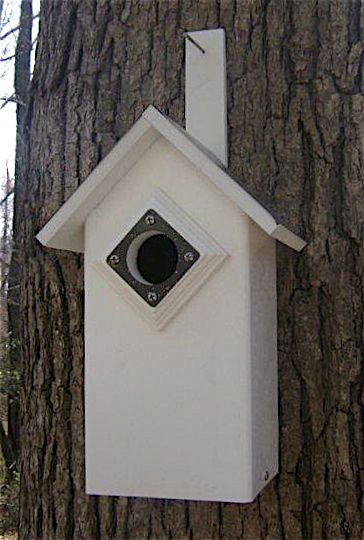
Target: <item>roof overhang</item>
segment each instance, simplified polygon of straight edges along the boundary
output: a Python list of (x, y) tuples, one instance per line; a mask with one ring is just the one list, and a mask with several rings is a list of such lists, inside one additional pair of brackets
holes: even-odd
[(191, 162), (200, 170), (228, 197), (234, 202), (259, 226), (269, 235), (297, 251), (301, 251), (307, 243), (302, 239), (277, 222), (271, 214), (236, 182), (227, 172), (219, 161), (205, 148), (196, 141), (183, 129), (175, 124), (158, 111), (154, 106), (150, 105), (144, 112), (142, 116), (119, 141), (111, 151), (97, 166), (80, 186), (38, 233), (37, 238), (44, 246), (79, 252), (84, 252), (84, 225), (87, 217), (91, 212), (127, 173), (155, 141), (162, 136), (172, 144)]

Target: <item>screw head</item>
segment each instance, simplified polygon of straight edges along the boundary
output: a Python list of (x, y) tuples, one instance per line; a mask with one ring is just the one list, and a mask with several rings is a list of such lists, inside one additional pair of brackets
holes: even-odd
[(269, 471), (265, 471), (264, 475), (263, 476), (264, 481), (268, 481), (270, 477)]
[(146, 218), (145, 216), (145, 221), (147, 225), (153, 225), (155, 222), (155, 217), (151, 214), (147, 214)]
[(154, 303), (158, 300), (158, 296), (156, 292), (152, 291), (149, 291), (147, 295), (147, 298), (150, 303)]
[(109, 259), (110, 264), (113, 266), (117, 266), (120, 262), (120, 256), (116, 254), (113, 254)]
[(195, 256), (193, 252), (191, 251), (189, 251), (184, 254), (184, 260), (187, 262), (192, 262), (195, 258)]

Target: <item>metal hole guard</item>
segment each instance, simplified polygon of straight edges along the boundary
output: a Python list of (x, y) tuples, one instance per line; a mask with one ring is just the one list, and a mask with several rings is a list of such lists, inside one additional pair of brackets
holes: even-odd
[[(150, 307), (155, 307), (161, 302), (192, 266), (196, 263), (200, 256), (199, 252), (153, 209), (149, 209), (107, 257), (106, 262), (133, 290), (147, 302)], [(173, 242), (177, 250), (178, 256), (176, 268), (173, 274), (164, 281), (157, 284), (148, 283), (137, 276), (138, 272), (133, 272), (128, 263), (128, 256), (131, 246), (140, 236), (145, 237), (148, 232), (155, 232), (155, 234), (164, 234)]]

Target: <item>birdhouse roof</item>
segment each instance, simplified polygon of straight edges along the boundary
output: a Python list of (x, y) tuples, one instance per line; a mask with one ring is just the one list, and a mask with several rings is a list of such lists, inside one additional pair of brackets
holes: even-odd
[(157, 139), (162, 136), (168, 141), (211, 180), (221, 191), (241, 208), (251, 219), (269, 235), (297, 251), (301, 251), (306, 244), (302, 239), (277, 222), (273, 216), (254, 198), (237, 183), (213, 154), (192, 137), (182, 128), (160, 113), (154, 106), (150, 105), (144, 112), (140, 118), (90, 174), (87, 178), (41, 230), (36, 237), (44, 246), (80, 252), (84, 252), (84, 224), (89, 214), (127, 173)]

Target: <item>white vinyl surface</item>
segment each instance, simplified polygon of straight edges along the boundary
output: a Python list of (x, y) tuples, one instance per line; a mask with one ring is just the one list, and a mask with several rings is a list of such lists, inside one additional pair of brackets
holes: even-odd
[[(275, 242), (263, 232), (205, 176), (165, 139), (159, 137), (126, 175), (91, 213), (86, 222), (85, 241), (86, 443), (86, 487), (88, 493), (97, 494), (249, 502), (265, 484), (264, 474), (267, 469), (272, 479), (277, 470), (277, 410), (276, 359)], [(116, 291), (95, 267), (105, 260), (105, 248), (117, 243), (139, 219), (141, 210), (152, 199), (156, 189), (163, 190), (227, 252), (228, 256), (217, 270), (208, 278), (162, 331), (154, 330), (120, 291)], [(258, 276), (266, 279), (266, 286), (256, 281)]]

